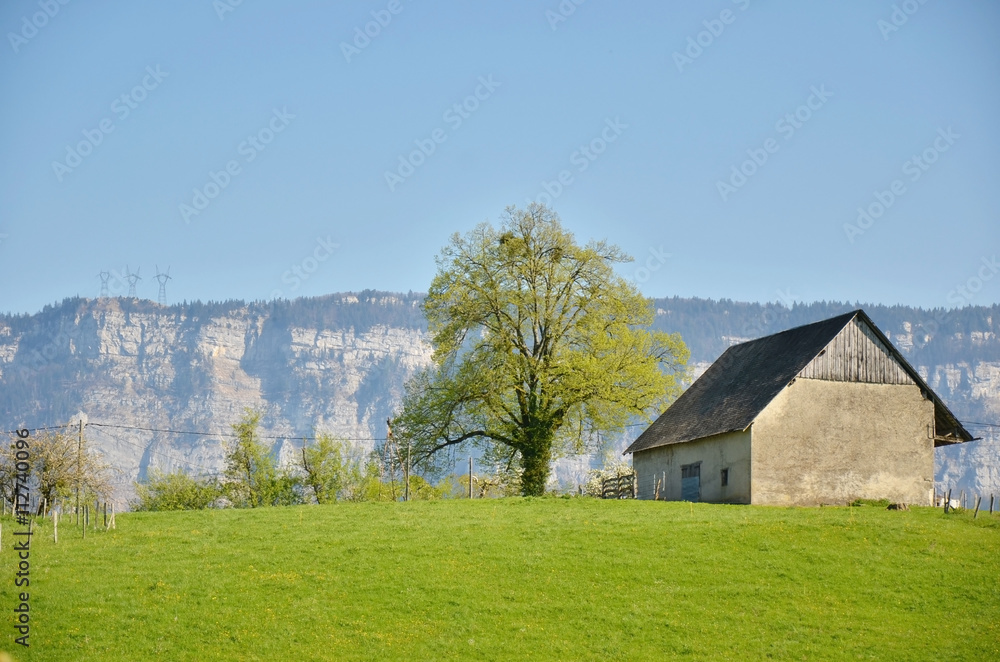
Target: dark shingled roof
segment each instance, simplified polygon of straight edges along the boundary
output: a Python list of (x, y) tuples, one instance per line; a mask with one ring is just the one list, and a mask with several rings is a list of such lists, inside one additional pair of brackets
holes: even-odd
[(815, 357), (857, 316), (871, 327), (926, 393), (934, 400), (939, 418), (943, 416), (956, 426), (964, 440), (972, 439), (947, 408), (877, 328), (863, 311), (858, 310), (823, 321), (798, 327), (730, 347), (654, 422), (625, 450), (626, 454), (675, 443), (680, 443), (723, 433), (746, 430), (760, 413), (796, 376)]

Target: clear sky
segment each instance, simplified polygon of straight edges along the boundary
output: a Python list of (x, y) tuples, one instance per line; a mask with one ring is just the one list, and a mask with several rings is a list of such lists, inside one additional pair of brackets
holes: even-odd
[(1000, 4), (992, 0), (854, 0), (841, 2), (529, 0), (478, 2), (451, 0), (346, 1), (184, 0), (160, 1), (4, 0), (0, 10), (0, 311), (31, 312), (70, 295), (98, 296), (101, 270), (111, 272), (110, 294), (125, 294), (124, 267), (140, 271), (137, 295), (156, 300), (155, 268), (170, 268), (167, 301), (288, 298), (367, 288), (425, 291), (434, 273), (434, 257), (451, 236), (533, 199), (550, 202), (579, 240), (607, 238), (639, 259), (620, 270), (650, 296), (681, 295), (756, 301), (842, 300), (935, 307), (995, 303), (1000, 297), (996, 257), (1000, 252)]

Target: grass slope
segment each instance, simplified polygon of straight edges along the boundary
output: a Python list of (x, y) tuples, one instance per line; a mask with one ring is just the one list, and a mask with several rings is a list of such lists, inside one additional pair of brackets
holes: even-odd
[(1000, 658), (1000, 516), (952, 514), (926, 509), (895, 513), (872, 507), (795, 509), (579, 499), (511, 499), (507, 500), (340, 504), (331, 506), (119, 515), (117, 531), (92, 533), (85, 540), (63, 519), (58, 546), (51, 542), (51, 522), (43, 524), (31, 547), (31, 649), (13, 645), (14, 557), (7, 518), (0, 553), (0, 606), (4, 613), (1, 645), (23, 660), (244, 660), (461, 659), (465, 660), (712, 659), (802, 659), (981, 660)]

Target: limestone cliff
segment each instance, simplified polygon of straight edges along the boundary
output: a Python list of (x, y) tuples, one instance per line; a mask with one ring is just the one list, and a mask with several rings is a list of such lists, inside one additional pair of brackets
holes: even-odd
[[(123, 299), (74, 300), (30, 318), (8, 319), (0, 328), (0, 410), (10, 425), (44, 426), (85, 415), (87, 439), (119, 470), (118, 482), (125, 488), (152, 468), (185, 470), (199, 475), (219, 472), (227, 438), (212, 432), (228, 432), (247, 407), (263, 411), (261, 433), (273, 438), (278, 453), (286, 441), (323, 431), (356, 441), (360, 449), (370, 450), (376, 438), (385, 437), (385, 421), (400, 400), (404, 382), (413, 371), (431, 360), (419, 307), (420, 296), (334, 295), (302, 304), (197, 304), (165, 307), (146, 301)], [(201, 434), (179, 434), (155, 430), (176, 430)]]

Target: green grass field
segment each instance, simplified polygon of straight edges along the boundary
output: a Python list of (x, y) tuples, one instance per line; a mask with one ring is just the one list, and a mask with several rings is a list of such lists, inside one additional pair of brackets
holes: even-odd
[(13, 521), (5, 519), (0, 557), (0, 604), (5, 614), (1, 644), (19, 660), (333, 660), (372, 659), (438, 660), (771, 659), (998, 660), (1000, 651), (1000, 515), (944, 514), (927, 508), (898, 513), (873, 507), (797, 509), (581, 499), (511, 499), (503, 500), (341, 504), (327, 506), (119, 515), (117, 531), (90, 533), (84, 541), (64, 517), (58, 546), (52, 543), (50, 521), (40, 526), (31, 549), (31, 648), (14, 645), (15, 553), (11, 547)]

